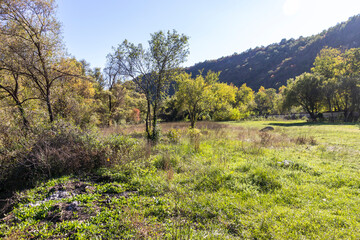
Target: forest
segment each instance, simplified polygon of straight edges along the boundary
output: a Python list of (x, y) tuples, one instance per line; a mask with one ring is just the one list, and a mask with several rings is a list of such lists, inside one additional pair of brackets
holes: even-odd
[[(2, 0), (0, 7), (0, 238), (9, 239), (103, 239), (193, 239), (346, 238), (358, 238), (358, 188), (360, 183), (357, 176), (359, 151), (360, 83), (360, 48), (351, 48), (324, 46), (316, 56), (309, 71), (300, 73), (276, 89), (262, 86), (254, 90), (247, 85), (220, 81), (222, 72), (203, 68), (191, 73), (182, 67), (189, 54), (189, 37), (174, 30), (151, 33), (147, 46), (123, 40), (108, 53), (105, 69), (92, 68), (86, 60), (77, 60), (67, 52), (61, 34), (61, 24), (56, 17), (56, 2), (51, 0)], [(307, 201), (306, 196), (312, 196), (314, 202)], [(262, 77), (253, 75), (254, 82)], [(339, 209), (339, 203), (349, 210)], [(318, 216), (310, 214), (314, 211), (318, 211)], [(347, 196), (342, 200), (340, 192)]]

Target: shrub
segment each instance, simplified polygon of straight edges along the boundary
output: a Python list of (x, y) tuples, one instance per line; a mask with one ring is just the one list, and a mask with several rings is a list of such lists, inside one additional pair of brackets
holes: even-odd
[(181, 131), (179, 128), (178, 130), (174, 129), (170, 129), (167, 134), (167, 138), (171, 141), (170, 142), (176, 143), (180, 142), (181, 135)]
[(304, 136), (300, 136), (296, 138), (295, 137), (294, 141), (296, 144), (301, 145), (309, 144), (312, 145), (317, 145), (317, 143), (316, 139), (312, 136), (308, 137)]
[[(78, 174), (89, 173), (98, 168), (104, 166), (109, 166), (123, 162), (130, 157), (137, 145), (137, 141), (128, 137), (116, 136), (112, 135), (106, 138), (100, 138), (96, 132), (92, 131), (85, 131), (66, 122), (61, 121), (48, 125), (38, 127), (25, 135), (18, 134), (16, 137), (10, 137), (4, 138), (3, 145), (0, 150), (4, 154), (0, 154), (0, 192), (5, 190), (10, 191), (17, 189), (34, 185), (37, 181), (68, 174)], [(3, 136), (13, 133), (9, 129), (8, 133), (1, 135)], [(3, 147), (7, 147), (6, 152)]]
[(272, 135), (266, 132), (259, 132), (260, 140), (260, 144), (264, 146), (266, 146), (270, 144), (272, 140)]
[(188, 134), (190, 137), (190, 143), (194, 146), (194, 150), (197, 152), (198, 150), (199, 152), (200, 146), (201, 135), (202, 135), (200, 130), (195, 128), (192, 128), (188, 130)]
[(123, 135), (116, 134), (112, 134), (103, 139), (103, 145), (106, 149), (107, 153), (107, 164), (114, 165), (114, 164), (125, 163), (131, 161), (134, 154), (136, 153), (140, 153), (136, 147), (137, 145), (138, 147), (138, 142), (136, 139)]
[(140, 110), (136, 108), (134, 108), (131, 113), (130, 117), (131, 121), (135, 123), (139, 123), (140, 121)]
[(169, 170), (175, 168), (178, 164), (178, 159), (170, 154), (171, 153), (167, 152), (161, 155), (157, 158), (156, 158), (154, 162), (154, 166), (158, 169), (165, 170)]

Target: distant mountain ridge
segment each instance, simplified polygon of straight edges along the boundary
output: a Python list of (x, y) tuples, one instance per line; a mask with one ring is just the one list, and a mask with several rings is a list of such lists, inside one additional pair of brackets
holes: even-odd
[(348, 21), (340, 23), (318, 34), (308, 37), (301, 37), (297, 39), (283, 39), (280, 43), (276, 43), (263, 47), (257, 47), (254, 49), (250, 49), (242, 53), (220, 58), (216, 60), (204, 61), (186, 69), (195, 76), (200, 70), (204, 69), (205, 74), (208, 70), (217, 71), (221, 71), (220, 78), (221, 82), (231, 83), (236, 86), (240, 86), (245, 83), (256, 91), (262, 86), (266, 88), (273, 88), (277, 89), (281, 86), (286, 84), (287, 80), (305, 72), (309, 72), (313, 64), (315, 58), (322, 48), (327, 47), (340, 48), (356, 48), (360, 47), (360, 14), (350, 18)]

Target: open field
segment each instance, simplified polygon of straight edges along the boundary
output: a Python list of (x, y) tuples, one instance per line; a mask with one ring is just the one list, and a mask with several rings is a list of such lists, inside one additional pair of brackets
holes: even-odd
[[(120, 127), (102, 130), (104, 135), (125, 134), (135, 137), (134, 148), (129, 150), (126, 160), (111, 168), (103, 168), (89, 176), (68, 176), (51, 180), (32, 189), (17, 194), (12, 200), (14, 208), (0, 221), (0, 238), (9, 239), (29, 238), (50, 239), (60, 238), (79, 239), (242, 239), (360, 239), (360, 140), (360, 128), (358, 124), (311, 124), (300, 121), (254, 121), (219, 123), (206, 122), (196, 125), (200, 130), (188, 130), (189, 123), (168, 123), (160, 125), (164, 135), (157, 146), (149, 146), (144, 139), (142, 126)], [(275, 131), (259, 132), (264, 126), (272, 126)], [(142, 148), (142, 154), (137, 153)]]

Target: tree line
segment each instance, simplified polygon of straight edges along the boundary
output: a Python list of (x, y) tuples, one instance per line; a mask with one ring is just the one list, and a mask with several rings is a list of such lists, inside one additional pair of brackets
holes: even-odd
[[(251, 116), (267, 116), (271, 114), (282, 114), (294, 112), (306, 111), (314, 121), (318, 120), (325, 111), (343, 111), (345, 121), (353, 121), (358, 118), (360, 101), (359, 97), (360, 49), (345, 50), (330, 48), (323, 49), (315, 60), (311, 73), (305, 73), (293, 79), (288, 79), (288, 85), (277, 89), (260, 87), (256, 93), (244, 83), (241, 87), (219, 82), (220, 72), (200, 71), (195, 75), (187, 73), (181, 67), (189, 54), (188, 37), (173, 30), (166, 32), (161, 31), (151, 34), (147, 47), (131, 43), (125, 40), (108, 54), (105, 69), (93, 68), (84, 60), (77, 60), (68, 54), (62, 41), (60, 23), (55, 17), (56, 5), (53, 0), (5, 0), (0, 3), (0, 116), (2, 124), (13, 125), (27, 130), (40, 124), (63, 119), (85, 128), (91, 126), (107, 126), (115, 124), (144, 122), (147, 139), (157, 140), (159, 136), (158, 121), (175, 121), (188, 119), (192, 128), (196, 127), (196, 121), (203, 119), (221, 121), (246, 119)], [(174, 94), (167, 94), (172, 87)]]
[(335, 48), (346, 46), (346, 48), (356, 48), (360, 47), (359, 36), (360, 38), (360, 15), (356, 15), (320, 33), (305, 37), (301, 36), (296, 39), (283, 39), (279, 42), (265, 46), (261, 46), (239, 53), (235, 53), (230, 56), (225, 56), (218, 59), (204, 61), (186, 69), (194, 75), (196, 75), (200, 69), (216, 71), (222, 71), (220, 78), (221, 82), (232, 83), (237, 86), (241, 86), (244, 82), (255, 91), (262, 86), (266, 88), (278, 88), (283, 85), (286, 85), (288, 79), (306, 72), (310, 72), (314, 60), (321, 49), (327, 46)]
[(310, 116), (313, 122), (323, 117), (321, 113), (326, 111), (331, 112), (343, 112), (343, 120), (347, 122), (359, 119), (360, 105), (360, 49), (356, 48), (344, 50), (333, 48), (323, 48), (316, 58), (311, 73), (304, 73), (294, 79), (289, 79), (285, 93), (286, 97), (284, 103), (284, 107), (297, 106), (301, 106)]

